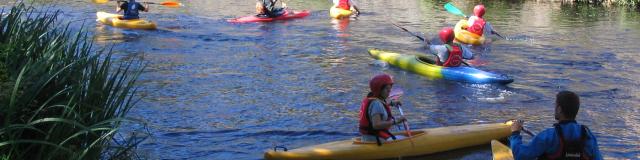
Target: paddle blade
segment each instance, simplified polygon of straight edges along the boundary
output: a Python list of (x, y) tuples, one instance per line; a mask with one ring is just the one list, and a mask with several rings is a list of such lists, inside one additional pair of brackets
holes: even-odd
[(166, 2), (161, 2), (160, 4), (165, 6), (172, 7), (178, 7), (182, 5), (178, 2), (170, 1), (164, 1)]
[(466, 16), (463, 12), (451, 4), (451, 2), (444, 4), (444, 6), (445, 10), (450, 13), (461, 16)]

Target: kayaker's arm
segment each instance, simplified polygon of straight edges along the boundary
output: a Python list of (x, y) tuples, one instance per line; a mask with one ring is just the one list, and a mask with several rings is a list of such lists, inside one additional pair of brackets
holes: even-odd
[(506, 39), (505, 37), (501, 35), (493, 29), (492, 25), (488, 22), (486, 22), (484, 29), (484, 34), (494, 34), (501, 38)]
[(355, 6), (353, 6), (356, 11), (356, 16), (359, 16), (360, 12), (358, 7), (354, 5)]
[[(394, 120), (384, 120), (386, 113), (386, 111), (383, 104), (378, 100), (374, 100), (376, 101), (371, 102), (369, 110), (367, 114), (368, 114), (370, 119), (372, 123), (372, 127), (379, 130), (389, 128), (393, 126), (394, 124)], [(405, 120), (406, 120), (404, 117), (400, 116), (398, 117), (394, 117), (396, 118), (395, 123), (400, 123)]]
[(149, 11), (149, 3), (145, 3), (145, 4), (142, 9), (142, 11), (147, 12)]
[(461, 45), (462, 50), (463, 54), (462, 52), (462, 58), (465, 59), (473, 59), (475, 54), (467, 47), (465, 45)]
[(350, 5), (354, 8), (356, 12), (356, 16), (359, 16), (360, 12), (360, 11), (356, 4), (351, 0), (349, 0)]
[(386, 121), (382, 120), (382, 114), (375, 114), (372, 119), (373, 128), (376, 129), (384, 129), (392, 127), (396, 124), (401, 123), (404, 121), (406, 121), (406, 118), (402, 116), (396, 117), (396, 120), (392, 120)]
[(374, 129), (382, 129), (389, 128), (389, 126), (392, 126), (393, 121), (386, 121), (382, 120), (382, 114), (375, 114), (372, 118), (372, 124)]
[(603, 158), (599, 150), (598, 144), (596, 138), (590, 130), (588, 130), (589, 139), (593, 139), (592, 141), (588, 141), (585, 145), (587, 145), (588, 148), (592, 148), (591, 151), (592, 154), (593, 152), (593, 159), (598, 160), (602, 160)]
[(515, 159), (535, 159), (544, 153), (551, 145), (551, 139), (555, 135), (555, 131), (551, 130), (546, 130), (540, 133), (534, 137), (529, 144), (524, 144), (522, 141), (522, 137), (519, 130), (517, 131), (513, 131), (511, 136), (509, 137), (510, 145), (513, 154)]
[(144, 7), (144, 11), (147, 12), (149, 12), (149, 4), (146, 4)]
[(284, 0), (281, 1), (282, 7), (283, 8), (285, 8), (286, 10), (287, 6)]
[(435, 56), (437, 61), (439, 61), (439, 63), (445, 63), (441, 61), (443, 59), (440, 57), (447, 57), (448, 55), (446, 46), (442, 45), (429, 45), (429, 49), (430, 53), (434, 55)]
[(122, 10), (121, 6), (123, 2), (121, 1), (117, 1), (116, 12), (118, 12), (118, 13), (122, 11)]

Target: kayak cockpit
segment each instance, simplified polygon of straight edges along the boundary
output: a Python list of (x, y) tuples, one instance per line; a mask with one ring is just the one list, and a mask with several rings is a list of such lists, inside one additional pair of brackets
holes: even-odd
[[(396, 135), (400, 135), (406, 137), (408, 137), (406, 138), (397, 140), (384, 142), (383, 144), (398, 143), (408, 141), (411, 139), (424, 135), (425, 135), (425, 132), (423, 131), (411, 131), (411, 138), (408, 138), (409, 136), (405, 133), (407, 132), (397, 132), (392, 134)], [(353, 144), (369, 144), (376, 145), (378, 144), (374, 141), (375, 142), (363, 142), (361, 141), (361, 137), (357, 137), (352, 139), (353, 140)]]
[(416, 55), (416, 60), (421, 63), (433, 65), (435, 65), (435, 60), (432, 59), (423, 55)]

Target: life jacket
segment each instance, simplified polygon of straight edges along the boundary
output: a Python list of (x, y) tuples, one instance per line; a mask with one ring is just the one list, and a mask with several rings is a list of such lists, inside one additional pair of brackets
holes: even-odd
[(473, 24), (467, 27), (467, 31), (478, 35), (481, 36), (483, 35), (483, 31), (485, 24), (486, 23), (484, 19), (479, 17), (473, 16), (470, 20), (474, 19), (473, 20)]
[(558, 159), (567, 160), (590, 160), (594, 158), (592, 156), (585, 154), (588, 153), (584, 150), (585, 145), (588, 135), (587, 127), (581, 124), (581, 131), (580, 138), (576, 140), (570, 141), (566, 141), (563, 136), (562, 129), (558, 123), (554, 125), (558, 137), (559, 137), (560, 141), (558, 150), (552, 154), (546, 154), (542, 155), (539, 159), (545, 159), (554, 160)]
[(444, 63), (440, 64), (440, 60), (437, 60), (437, 65), (440, 65), (444, 67), (456, 67), (460, 66), (463, 59), (462, 58), (462, 51), (460, 46), (456, 45), (451, 45), (445, 44), (446, 47), (448, 51), (448, 56)]
[(339, 0), (339, 4), (338, 2), (337, 7), (345, 10), (350, 10), (349, 0)]
[(123, 18), (126, 19), (139, 19), (139, 7), (138, 3), (135, 3), (125, 2), (126, 4), (126, 9), (124, 10), (124, 14)]
[[(382, 145), (381, 144), (380, 138), (387, 139), (390, 137), (395, 140), (396, 139), (394, 135), (389, 132), (389, 128), (387, 128), (379, 130), (373, 128), (373, 126), (370, 116), (369, 118), (369, 113), (370, 103), (374, 100), (376, 100), (376, 98), (370, 97), (365, 97), (362, 102), (361, 104), (360, 111), (359, 130), (361, 134), (366, 135), (372, 135), (376, 136), (376, 140), (378, 145)], [(388, 121), (393, 119), (390, 106), (382, 101), (388, 117), (385, 121)]]

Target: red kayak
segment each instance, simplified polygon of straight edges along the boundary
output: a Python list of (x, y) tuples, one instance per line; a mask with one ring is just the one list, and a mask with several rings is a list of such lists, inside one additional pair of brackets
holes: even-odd
[(269, 22), (277, 20), (285, 20), (298, 18), (302, 18), (307, 16), (311, 13), (310, 12), (306, 10), (300, 11), (291, 11), (285, 10), (285, 13), (277, 17), (271, 18), (267, 17), (249, 16), (248, 16), (232, 19), (227, 20), (227, 22), (237, 23), (256, 22)]

